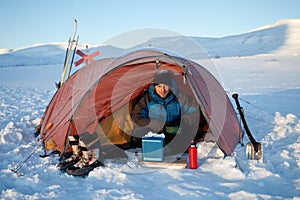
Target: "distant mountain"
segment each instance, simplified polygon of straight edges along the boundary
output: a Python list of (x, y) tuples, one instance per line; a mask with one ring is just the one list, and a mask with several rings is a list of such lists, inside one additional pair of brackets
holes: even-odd
[(218, 55), (222, 57), (233, 56), (248, 56), (260, 54), (275, 54), (279, 53), (281, 54), (296, 55), (294, 54), (300, 55), (300, 19), (291, 19), (287, 20), (279, 20), (276, 24), (267, 26), (254, 30), (250, 32), (238, 35), (225, 37), (214, 40), (207, 43), (205, 41), (203, 44), (205, 48), (209, 50), (209, 54), (214, 55)]
[[(206, 53), (212, 58), (244, 56), (250, 56), (262, 54), (275, 54), (296, 55), (300, 55), (300, 38), (299, 34), (300, 30), (300, 19), (284, 19), (286, 20), (281, 20), (274, 24), (261, 27), (243, 34), (236, 35), (219, 38), (191, 37), (188, 38), (179, 36), (173, 37), (169, 37), (153, 38), (146, 42), (138, 45), (129, 49), (124, 49), (112, 46), (97, 46), (93, 45), (89, 50), (90, 53), (96, 50), (94, 49), (100, 50), (101, 54), (98, 58), (113, 57), (134, 49), (143, 48), (158, 48), (170, 50), (186, 57), (195, 59), (199, 58), (201, 53)], [(63, 64), (67, 45), (66, 43), (54, 43), (50, 44), (42, 44), (16, 50), (6, 49), (0, 49), (0, 67), (38, 65)], [(199, 47), (195, 46), (201, 46), (204, 50), (199, 54)], [(78, 47), (84, 52), (86, 47), (80, 46)], [(79, 58), (77, 55), (76, 60)]]
[[(8, 53), (0, 54), (0, 67), (19, 66), (47, 65), (59, 64), (63, 65), (65, 57), (67, 45), (66, 43), (56, 43), (52, 44), (42, 44), (31, 47), (24, 48), (12, 51), (11, 49)], [(102, 54), (98, 58), (105, 57), (110, 57), (119, 55), (125, 50), (116, 47), (110, 46), (99, 46), (97, 47), (93, 47), (89, 49), (89, 53), (95, 51), (95, 49), (99, 50)], [(85, 47), (79, 46), (79, 49), (85, 52)], [(74, 59), (75, 61), (80, 58), (77, 54)]]
[[(190, 37), (198, 44), (202, 46), (207, 52), (209, 56), (213, 58), (243, 56), (251, 56), (261, 54), (277, 54), (300, 55), (300, 19), (287, 19), (285, 20), (280, 20), (275, 24), (262, 27), (247, 33), (236, 35), (219, 38)], [(166, 37), (162, 38), (155, 38), (150, 40), (144, 44), (139, 45), (142, 46), (158, 46), (167, 49), (177, 48), (177, 51), (191, 58), (198, 58), (193, 55), (195, 52), (191, 49), (189, 45), (180, 45), (183, 37)], [(184, 43), (188, 44), (190, 43), (186, 42)]]

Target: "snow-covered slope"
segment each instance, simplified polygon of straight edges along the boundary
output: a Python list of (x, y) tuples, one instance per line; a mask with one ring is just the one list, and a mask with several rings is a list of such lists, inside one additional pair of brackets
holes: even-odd
[(0, 50), (0, 54), (5, 54), (10, 52), (14, 50), (6, 48), (5, 48), (1, 49)]
[(287, 27), (285, 34), (285, 41), (284, 45), (281, 46), (276, 53), (284, 54), (289, 55), (299, 55), (300, 53), (300, 19), (291, 19), (289, 20), (281, 20), (277, 23), (278, 25), (283, 24), (285, 24)]
[[(300, 55), (300, 19), (288, 19), (284, 20), (281, 20), (276, 23), (272, 25), (265, 26), (255, 30), (253, 30), (243, 34), (230, 36), (219, 38), (212, 38), (194, 37), (190, 37), (194, 40), (199, 44), (208, 52), (209, 56), (214, 58), (225, 57), (245, 56), (249, 56), (261, 54), (275, 54), (296, 55)], [(165, 37), (163, 38), (155, 38), (147, 42), (146, 44), (149, 45), (165, 47), (166, 49), (170, 49), (174, 48), (174, 44), (178, 46), (178, 50), (180, 47), (180, 52), (189, 52), (194, 53), (188, 45), (184, 46), (180, 45), (180, 41), (181, 37), (177, 37), (177, 43), (176, 38), (172, 37)], [(189, 57), (193, 57), (191, 54)]]
[[(213, 58), (243, 56), (249, 56), (261, 54), (273, 54), (296, 55), (300, 55), (300, 19), (284, 19), (286, 20), (281, 20), (274, 24), (261, 27), (243, 34), (223, 37), (219, 38), (189, 37), (192, 39), (198, 44), (203, 47), (205, 52), (207, 52), (209, 57)], [(65, 53), (67, 47), (67, 43), (52, 43), (50, 44), (41, 44), (30, 47), (15, 50), (3, 49), (0, 50), (0, 67), (15, 66), (42, 65), (49, 64), (63, 64)], [(195, 49), (189, 42), (183, 42), (183, 37), (179, 36), (177, 37), (160, 37), (151, 39), (147, 42), (134, 47), (135, 48), (152, 46), (153, 47), (159, 47), (165, 49), (170, 49), (179, 53), (183, 53), (185, 57), (196, 59), (199, 57), (195, 51), (199, 51), (199, 49)], [(100, 50), (101, 54), (98, 58), (117, 56), (128, 50), (119, 48), (113, 46), (93, 45), (89, 45), (93, 47), (88, 52), (92, 52), (96, 49)], [(85, 44), (79, 44), (78, 48), (85, 52)]]
[(15, 50), (5, 54), (0, 55), (0, 66), (4, 67), (7, 66), (19, 66), (38, 65), (44, 65), (50, 63), (56, 63), (58, 62), (63, 63), (63, 57), (62, 55), (64, 51), (61, 44), (50, 44), (44, 45), (40, 44), (42, 45), (37, 45), (30, 47)]
[[(0, 55), (0, 67), (20, 66), (47, 65), (52, 65), (59, 64), (63, 65), (67, 47), (67, 43), (54, 43), (50, 44), (41, 44), (15, 50), (11, 50), (8, 52)], [(101, 57), (105, 57), (116, 56), (120, 54), (123, 50), (115, 47), (109, 46), (102, 46), (94, 47), (94, 46), (89, 49), (89, 52), (92, 52), (98, 49), (102, 52)], [(77, 47), (84, 52), (86, 52), (86, 44), (81, 44)], [(76, 60), (80, 58), (77, 54), (75, 57)]]

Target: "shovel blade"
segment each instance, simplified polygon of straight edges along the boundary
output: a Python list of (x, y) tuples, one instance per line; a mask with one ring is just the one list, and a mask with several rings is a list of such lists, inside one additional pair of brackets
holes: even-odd
[(250, 142), (249, 141), (246, 145), (246, 157), (247, 159), (256, 160), (262, 160), (263, 156), (263, 154), (262, 147), (260, 143), (256, 143), (257, 147), (257, 152), (255, 149), (252, 143)]

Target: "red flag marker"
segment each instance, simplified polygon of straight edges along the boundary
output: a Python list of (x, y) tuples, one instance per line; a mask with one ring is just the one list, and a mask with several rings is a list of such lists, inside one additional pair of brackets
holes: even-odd
[(77, 66), (81, 64), (86, 61), (89, 62), (93, 62), (94, 60), (93, 58), (96, 56), (100, 55), (100, 51), (98, 50), (88, 55), (79, 50), (77, 50), (76, 53), (77, 54), (82, 57), (81, 58), (81, 59), (77, 61), (74, 63), (76, 67)]

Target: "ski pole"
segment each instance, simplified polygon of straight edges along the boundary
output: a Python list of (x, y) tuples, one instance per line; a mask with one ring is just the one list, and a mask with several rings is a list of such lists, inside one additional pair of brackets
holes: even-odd
[(75, 55), (78, 43), (79, 37), (78, 35), (77, 37), (76, 44), (74, 49), (71, 62), (69, 71), (68, 76), (69, 77), (70, 77), (72, 69), (72, 67)]

